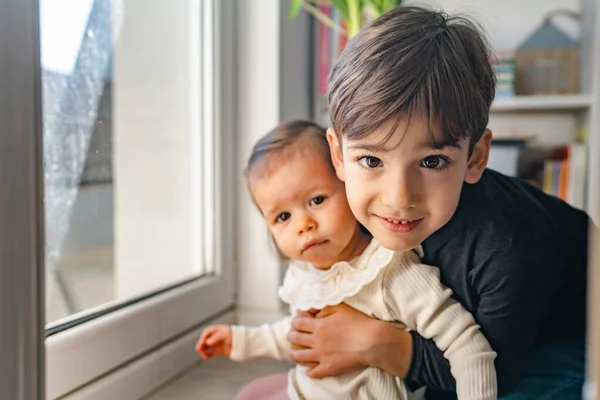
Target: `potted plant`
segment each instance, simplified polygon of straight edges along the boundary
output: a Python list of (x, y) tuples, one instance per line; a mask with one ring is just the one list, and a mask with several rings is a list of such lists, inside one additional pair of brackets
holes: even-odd
[[(395, 8), (401, 5), (402, 0), (291, 0), (289, 12), (289, 18), (294, 18), (303, 8), (312, 15), (319, 21), (328, 27), (344, 35), (349, 39), (357, 34), (365, 22), (369, 21), (378, 17), (386, 12)], [(337, 23), (319, 9), (320, 5), (328, 5), (337, 9), (341, 15), (342, 25)]]

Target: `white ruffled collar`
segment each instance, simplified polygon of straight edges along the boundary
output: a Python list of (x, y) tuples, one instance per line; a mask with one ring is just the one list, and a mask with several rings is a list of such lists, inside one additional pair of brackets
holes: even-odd
[(349, 262), (342, 261), (335, 264), (328, 270), (319, 270), (309, 263), (295, 261), (291, 262), (285, 277), (283, 285), (279, 288), (279, 295), (282, 300), (300, 310), (318, 309), (339, 304), (345, 299), (354, 296), (366, 285), (370, 283), (378, 276), (379, 272), (389, 264), (393, 257), (394, 252), (382, 246), (373, 238), (370, 243), (359, 257)]

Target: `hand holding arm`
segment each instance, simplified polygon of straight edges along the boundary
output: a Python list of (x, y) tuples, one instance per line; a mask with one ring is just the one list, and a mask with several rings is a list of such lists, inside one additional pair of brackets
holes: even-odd
[(311, 368), (308, 373), (310, 377), (317, 378), (338, 375), (358, 367), (371, 366), (377, 367), (397, 376), (403, 376), (408, 369), (411, 356), (411, 339), (410, 334), (385, 322), (369, 317), (347, 305), (343, 303), (337, 306), (327, 307), (315, 315), (308, 313), (299, 313), (293, 320), (289, 338), (294, 348), (289, 355), (292, 361)]

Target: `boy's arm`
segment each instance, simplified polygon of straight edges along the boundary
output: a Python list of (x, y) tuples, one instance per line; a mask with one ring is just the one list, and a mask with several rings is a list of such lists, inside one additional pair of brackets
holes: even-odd
[(442, 286), (437, 268), (416, 264), (388, 267), (384, 281), (384, 298), (392, 317), (396, 318), (426, 338), (432, 338), (450, 362), (452, 374), (456, 377), (458, 399), (497, 399), (496, 373), (493, 363), (496, 355), (474, 321), (473, 316), (459, 303), (451, 297), (451, 290)]
[(232, 348), (230, 358), (235, 361), (242, 361), (253, 358), (262, 357), (268, 357), (281, 360), (285, 360), (289, 359), (288, 355), (291, 349), (291, 345), (287, 339), (287, 335), (291, 326), (291, 315), (282, 320), (271, 324), (264, 324), (258, 327), (232, 326)]
[[(499, 394), (501, 395), (512, 389), (520, 380), (525, 363), (535, 344), (541, 319), (550, 296), (552, 275), (543, 273), (544, 268), (555, 255), (551, 248), (544, 254), (536, 254), (536, 258), (527, 251), (529, 245), (537, 239), (530, 237), (530, 243), (516, 239), (502, 246), (490, 256), (482, 267), (480, 276), (475, 278), (474, 287), (480, 297), (479, 305), (474, 315), (476, 320), (492, 347), (498, 354), (495, 364), (497, 373)], [(410, 368), (406, 379), (421, 385), (453, 392), (455, 383), (450, 372), (450, 368), (442, 353), (431, 340), (427, 340), (416, 334), (412, 334), (413, 342), (413, 354)], [(538, 243), (532, 248), (541, 248)]]

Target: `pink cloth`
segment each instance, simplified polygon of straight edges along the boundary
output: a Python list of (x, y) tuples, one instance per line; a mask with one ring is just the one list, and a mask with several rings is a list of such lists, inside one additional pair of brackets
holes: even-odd
[(289, 400), (287, 395), (288, 373), (279, 373), (277, 374), (273, 374), (258, 378), (251, 382), (240, 391), (234, 400)]

